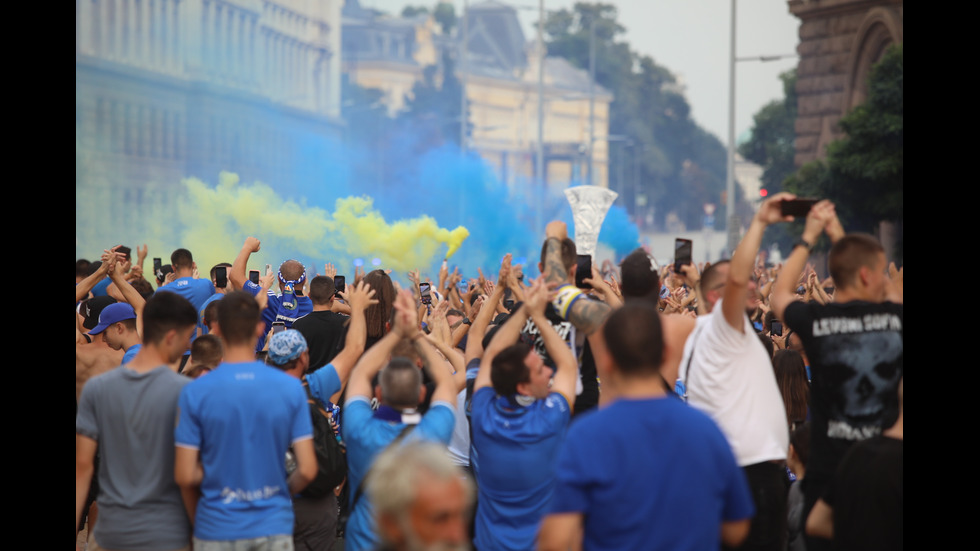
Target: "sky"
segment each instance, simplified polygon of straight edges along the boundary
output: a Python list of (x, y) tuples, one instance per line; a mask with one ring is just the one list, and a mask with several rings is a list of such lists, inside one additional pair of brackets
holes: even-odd
[[(624, 38), (635, 51), (649, 56), (680, 78), (686, 86), (686, 94), (695, 121), (727, 144), (729, 117), (729, 68), (731, 33), (731, 0), (604, 0), (618, 7), (618, 21), (627, 29)], [(786, 0), (740, 0), (736, 7), (736, 57), (751, 57), (795, 54), (798, 41), (799, 20), (790, 14)], [(783, 92), (779, 74), (796, 66), (797, 58), (793, 57), (770, 62), (746, 61), (736, 63), (736, 87), (735, 131), (737, 143), (747, 138), (754, 113), (771, 101), (781, 99)], [(435, 5), (437, 0), (361, 0), (361, 5), (399, 14), (404, 5)], [(518, 11), (528, 39), (533, 38), (533, 24), (537, 17), (537, 0), (514, 0), (513, 5), (535, 9)], [(571, 9), (576, 0), (545, 0), (545, 10)], [(455, 0), (458, 14), (464, 1)], [(481, 0), (469, 0), (473, 5)]]

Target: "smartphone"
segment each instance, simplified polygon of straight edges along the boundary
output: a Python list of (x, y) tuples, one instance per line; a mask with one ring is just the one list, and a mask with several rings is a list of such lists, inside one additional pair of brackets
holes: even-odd
[(271, 264), (266, 264), (265, 267), (265, 273), (268, 274), (272, 269), (272, 268)]
[(162, 260), (160, 257), (157, 257), (153, 258), (153, 274), (157, 274), (161, 271), (162, 267)]
[(421, 297), (421, 302), (428, 305), (431, 304), (431, 295), (430, 290), (431, 286), (430, 283), (424, 282), (419, 284), (419, 288)]
[(783, 332), (783, 328), (782, 323), (778, 320), (772, 318), (770, 328), (771, 326), (771, 335), (776, 336), (782, 336)]
[(277, 321), (272, 324), (272, 334), (273, 336), (285, 330), (285, 323), (280, 321)]
[(215, 267), (215, 288), (226, 288), (228, 283), (227, 276), (227, 267), (223, 266)]
[(347, 291), (346, 290), (345, 283), (345, 276), (341, 275), (338, 275), (334, 277), (335, 290), (335, 294)]
[(259, 285), (260, 272), (257, 270), (250, 270), (249, 275), (249, 280), (253, 283), (257, 285)]
[(692, 241), (688, 239), (675, 238), (675, 252), (674, 256), (675, 260), (674, 271), (678, 274), (682, 274), (681, 266), (692, 263)]
[(590, 279), (592, 275), (592, 262), (591, 255), (583, 255), (579, 254), (577, 257), (577, 268), (575, 282), (576, 287), (583, 289), (590, 289), (593, 287), (589, 284), (584, 282), (584, 279)]
[(780, 203), (781, 213), (784, 216), (805, 217), (815, 203), (819, 201), (819, 199), (813, 198), (796, 198), (798, 199), (784, 200)]

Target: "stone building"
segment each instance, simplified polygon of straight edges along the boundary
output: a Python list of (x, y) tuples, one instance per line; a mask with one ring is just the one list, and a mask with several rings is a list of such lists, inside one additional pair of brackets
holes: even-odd
[(791, 13), (800, 19), (800, 43), (797, 48), (800, 58), (797, 71), (798, 117), (796, 123), (796, 149), (795, 162), (797, 166), (824, 157), (829, 143), (844, 136), (837, 124), (841, 117), (867, 98), (867, 80), (871, 67), (879, 60), (890, 45), (903, 42), (903, 0), (789, 0), (788, 5)]
[[(422, 79), (425, 66), (441, 64), (442, 52), (448, 52), (456, 61), (457, 75), (465, 89), (472, 131), (467, 147), (479, 153), (493, 168), (499, 180), (513, 186), (533, 181), (535, 174), (538, 114), (538, 45), (527, 40), (513, 7), (496, 1), (470, 4), (468, 18), (459, 17), (454, 35), (444, 35), (430, 16), (400, 17), (383, 16), (361, 7), (356, 0), (348, 0), (343, 11), (343, 71), (352, 81), (362, 86), (383, 89), (389, 113), (394, 114), (404, 107), (415, 82)], [(594, 98), (593, 184), (608, 186), (608, 145), (609, 105), (613, 98), (609, 91), (596, 84), (590, 87), (589, 74), (559, 57), (546, 57), (544, 71), (544, 172), (546, 184), (563, 187), (573, 180), (580, 181), (586, 179), (588, 160), (590, 88)], [(465, 51), (465, 60), (459, 61), (459, 51)], [(466, 48), (459, 47), (465, 33)]]
[(297, 144), (310, 138), (323, 139), (340, 134), (340, 12), (342, 0), (76, 0), (76, 247), (104, 236), (109, 222), (116, 228), (135, 227), (144, 215), (139, 208), (148, 201), (167, 204), (184, 177), (195, 176), (214, 183), (220, 170), (236, 170), (245, 182), (258, 180), (291, 185), (309, 165), (296, 162)]

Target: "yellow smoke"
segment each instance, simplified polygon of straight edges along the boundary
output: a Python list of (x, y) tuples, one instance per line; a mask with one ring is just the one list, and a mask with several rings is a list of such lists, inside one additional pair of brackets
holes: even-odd
[(320, 268), (324, 262), (333, 262), (344, 273), (355, 257), (382, 259), (382, 267), (402, 271), (431, 266), (444, 245), (448, 249), (441, 256), (448, 257), (456, 251), (470, 233), (462, 226), (450, 230), (439, 227), (435, 219), (425, 215), (389, 223), (373, 206), (373, 200), (368, 197), (350, 197), (337, 199), (334, 212), (281, 198), (269, 187), (260, 183), (249, 185), (240, 184), (238, 175), (222, 172), (214, 189), (194, 178), (184, 180), (187, 194), (179, 209), (184, 227), (183, 243), (199, 258), (208, 262), (231, 261), (247, 235), (256, 236), (262, 243), (262, 250), (249, 261), (252, 268), (268, 262), (276, 267), (285, 257), (286, 251), (296, 251), (314, 260)]

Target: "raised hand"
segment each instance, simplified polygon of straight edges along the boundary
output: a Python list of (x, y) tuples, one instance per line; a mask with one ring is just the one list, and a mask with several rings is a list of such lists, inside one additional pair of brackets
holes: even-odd
[(511, 272), (511, 265), (512, 257), (511, 253), (508, 253), (503, 257), (498, 275), (497, 284), (507, 286), (509, 277)]
[(243, 245), (243, 249), (246, 249), (253, 253), (259, 251), (261, 243), (257, 238), (249, 236), (251, 237), (247, 237)]
[(353, 286), (348, 286), (345, 292), (338, 293), (351, 308), (353, 310), (364, 310), (371, 305), (378, 304), (378, 300), (374, 298), (375, 294), (375, 290), (371, 288), (369, 284), (362, 280)]
[(755, 219), (767, 225), (776, 223), (793, 221), (793, 216), (784, 216), (782, 213), (782, 207), (781, 205), (784, 200), (789, 200), (797, 198), (794, 194), (786, 192), (780, 192), (770, 197), (763, 202), (756, 213)]
[(546, 305), (551, 301), (552, 291), (549, 290), (542, 277), (538, 279), (531, 287), (526, 294), (524, 305), (530, 315), (535, 316), (543, 316)]
[(337, 275), (337, 270), (335, 266), (331, 263), (326, 263), (324, 267), (324, 275), (332, 279)]
[(395, 317), (394, 329), (397, 334), (403, 338), (412, 338), (419, 334), (419, 330), (417, 320), (417, 314), (414, 301), (410, 292), (406, 290), (402, 290), (396, 296), (395, 301), (393, 306), (396, 312)]

